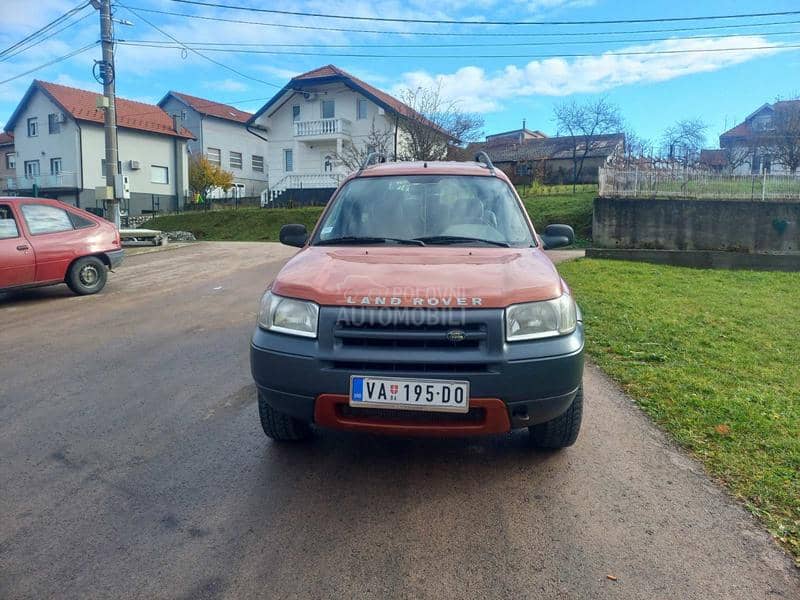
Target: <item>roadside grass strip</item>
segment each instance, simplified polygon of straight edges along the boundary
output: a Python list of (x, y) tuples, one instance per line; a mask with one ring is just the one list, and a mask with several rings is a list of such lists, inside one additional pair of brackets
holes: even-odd
[(800, 273), (778, 273), (743, 271), (702, 270), (619, 261), (582, 259), (562, 264), (558, 269), (572, 288), (585, 316), (588, 352), (598, 365), (623, 387), (647, 413), (705, 464), (710, 472), (744, 502), (749, 511), (761, 519), (769, 531), (789, 549), (800, 566), (800, 301)]

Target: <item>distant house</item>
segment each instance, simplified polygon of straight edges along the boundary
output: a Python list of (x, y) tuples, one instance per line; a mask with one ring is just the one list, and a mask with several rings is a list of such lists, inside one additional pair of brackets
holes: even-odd
[[(800, 120), (800, 100), (791, 100), (765, 104), (746, 117), (744, 121), (719, 136), (719, 147), (726, 150), (732, 171), (737, 174), (763, 173), (762, 172), (779, 174), (790, 172), (777, 155), (770, 139), (775, 130), (776, 113), (780, 112), (793, 114), (795, 120)], [(800, 136), (800, 129), (794, 134)]]
[(266, 162), (267, 150), (267, 142), (247, 131), (247, 124), (253, 114), (228, 105), (170, 90), (158, 104), (169, 114), (180, 119), (181, 124), (194, 133), (195, 139), (188, 142), (189, 153), (193, 156), (205, 155), (209, 161), (232, 173), (234, 178), (234, 187), (226, 192), (222, 190), (213, 191), (211, 197), (257, 197), (266, 189), (268, 181), (268, 170)]
[[(405, 154), (408, 139), (404, 127), (405, 121), (425, 122), (424, 118), (403, 102), (333, 65), (328, 65), (294, 77), (248, 121), (250, 130), (267, 138), (270, 194), (263, 197), (266, 202), (282, 198), (302, 203), (326, 201), (339, 182), (352, 168), (343, 157), (375, 150), (373, 131), (385, 141), (385, 150), (390, 159)], [(442, 157), (445, 153), (447, 136), (439, 130), (442, 136)]]
[(729, 166), (728, 153), (723, 149), (704, 149), (701, 150), (698, 162), (701, 167), (713, 172), (720, 173), (726, 171)]
[(526, 120), (523, 119), (522, 128), (520, 129), (493, 134), (486, 136), (486, 144), (516, 143), (521, 143), (533, 139), (542, 139), (548, 136), (539, 130), (530, 130), (526, 128)]
[(16, 157), (13, 134), (4, 132), (0, 132), (0, 192), (7, 192), (8, 188), (9, 179), (13, 179), (16, 175)]
[[(96, 107), (100, 93), (34, 80), (6, 125), (6, 129), (13, 133), (16, 153), (15, 176), (9, 180), (8, 191), (20, 195), (36, 192), (39, 196), (58, 199), (83, 208), (102, 208), (103, 201), (95, 199), (95, 188), (105, 185), (105, 157), (104, 112)], [(131, 199), (123, 201), (122, 208), (133, 215), (152, 210), (175, 210), (188, 192), (187, 142), (193, 138), (192, 132), (175, 124), (172, 118), (158, 106), (116, 98), (119, 171), (130, 178)]]
[[(583, 155), (588, 139), (566, 136), (527, 139), (521, 142), (500, 142), (470, 145), (470, 152), (485, 151), (496, 165), (504, 171), (515, 184), (529, 184), (533, 181), (540, 181), (548, 183), (571, 183), (573, 176), (573, 148), (577, 147), (578, 154)], [(589, 147), (579, 178), (579, 183), (596, 183), (598, 179), (598, 167), (611, 163), (623, 155), (625, 142), (624, 133), (596, 136), (589, 141)]]

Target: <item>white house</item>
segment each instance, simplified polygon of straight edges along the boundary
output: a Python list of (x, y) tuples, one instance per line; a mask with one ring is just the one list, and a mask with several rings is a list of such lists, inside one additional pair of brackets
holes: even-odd
[[(20, 195), (36, 193), (42, 197), (56, 198), (83, 208), (102, 208), (102, 200), (95, 200), (95, 188), (105, 185), (105, 159), (104, 112), (96, 107), (100, 93), (34, 80), (4, 128), (14, 135), (16, 177), (8, 179), (7, 192)], [(119, 171), (130, 178), (131, 199), (123, 201), (122, 208), (134, 216), (152, 210), (175, 210), (188, 193), (188, 157), (186, 143), (194, 137), (191, 132), (173, 122), (172, 118), (158, 106), (116, 98)]]
[(403, 126), (405, 119), (425, 119), (406, 104), (333, 65), (328, 65), (294, 77), (248, 121), (250, 131), (268, 138), (269, 194), (262, 195), (262, 201), (273, 201), (283, 196), (299, 203), (324, 202), (349, 170), (342, 157), (355, 150), (363, 152), (375, 137), (370, 135), (374, 128), (388, 143), (384, 146), (391, 156), (402, 155), (406, 137)]
[[(760, 173), (785, 174), (791, 172), (791, 165), (787, 163), (788, 154), (794, 154), (795, 167), (797, 164), (798, 137), (800, 137), (800, 100), (789, 100), (766, 103), (746, 117), (744, 121), (719, 136), (720, 149), (724, 150), (713, 157), (723, 162), (721, 169), (727, 169), (737, 174), (755, 174)], [(775, 147), (777, 137), (785, 137), (783, 147)], [(785, 131), (777, 131), (776, 121), (780, 122)]]
[(188, 142), (189, 151), (191, 156), (204, 155), (211, 162), (232, 173), (234, 177), (234, 187), (226, 193), (218, 189), (212, 196), (217, 197), (245, 197), (258, 196), (267, 188), (268, 174), (266, 162), (267, 148), (266, 140), (250, 133), (247, 129), (247, 124), (253, 114), (228, 105), (170, 90), (158, 104), (168, 113), (180, 119), (181, 124), (194, 133), (197, 138)]

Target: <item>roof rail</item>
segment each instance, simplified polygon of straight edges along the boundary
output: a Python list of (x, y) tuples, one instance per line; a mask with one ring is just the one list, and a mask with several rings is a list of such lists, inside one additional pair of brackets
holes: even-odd
[(374, 159), (384, 159), (379, 162), (386, 162), (388, 159), (387, 154), (383, 152), (370, 152), (367, 156), (362, 163), (358, 171), (358, 175), (365, 169), (372, 164)]
[(483, 162), (490, 171), (492, 175), (495, 175), (495, 168), (488, 154), (484, 151), (481, 151), (476, 154), (475, 161), (479, 163)]

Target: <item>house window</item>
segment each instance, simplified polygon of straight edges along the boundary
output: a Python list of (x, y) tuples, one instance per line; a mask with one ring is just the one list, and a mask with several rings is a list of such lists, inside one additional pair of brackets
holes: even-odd
[(25, 176), (29, 178), (36, 177), (40, 175), (40, 167), (39, 160), (32, 160), (30, 161), (25, 161), (24, 166)]
[(206, 155), (207, 155), (207, 160), (211, 163), (217, 166), (221, 166), (221, 149), (217, 148), (208, 147)]
[(298, 105), (293, 105), (292, 108), (292, 120), (296, 122), (300, 120), (300, 106)]
[(10, 152), (5, 154), (5, 161), (6, 169), (11, 170), (16, 169), (16, 153)]
[[(105, 178), (107, 176), (106, 167), (106, 161), (105, 159), (101, 159), (101, 177)], [(122, 165), (121, 161), (118, 161), (117, 166), (117, 173), (122, 173)]]
[(331, 155), (326, 155), (324, 158), (323, 164), (323, 168), (324, 172), (332, 172), (333, 170), (333, 159)]
[(357, 120), (367, 119), (367, 99), (357, 99)]
[(38, 136), (38, 118), (35, 117), (27, 119), (27, 131), (28, 137), (34, 137)]
[(52, 206), (35, 204), (23, 204), (21, 208), (25, 221), (31, 234), (35, 235), (59, 232), (73, 230), (73, 225), (66, 210)]
[(282, 152), (284, 152), (284, 172), (293, 172), (293, 150), (286, 149)]
[(62, 158), (50, 158), (50, 173), (53, 175), (59, 175), (62, 171)]
[(330, 119), (335, 118), (335, 104), (334, 100), (323, 100), (321, 103), (321, 118), (326, 119)]
[(230, 168), (235, 169), (242, 169), (242, 153), (238, 152), (230, 151)]
[(180, 117), (182, 122), (187, 120), (187, 111), (185, 110), (181, 110)]
[(252, 171), (257, 172), (264, 173), (264, 160), (263, 156), (253, 155), (252, 158)]
[(48, 126), (49, 134), (56, 134), (60, 133), (61, 129), (61, 113), (50, 113), (48, 116)]
[(151, 182), (158, 184), (169, 184), (169, 178), (168, 167), (153, 165), (151, 165)]

